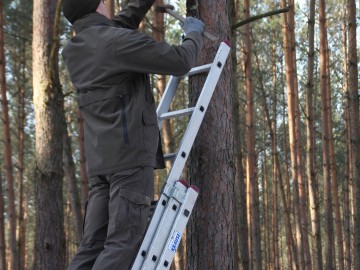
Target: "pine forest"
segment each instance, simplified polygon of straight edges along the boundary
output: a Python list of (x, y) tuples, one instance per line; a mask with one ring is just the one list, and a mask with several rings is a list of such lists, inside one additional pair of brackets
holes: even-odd
[[(175, 11), (183, 16), (195, 16), (204, 22), (206, 31), (217, 37), (216, 41), (204, 38), (197, 66), (211, 63), (221, 42), (231, 43), (231, 50), (183, 172), (183, 179), (199, 188), (200, 193), (170, 269), (175, 270), (236, 270), (323, 269), (360, 270), (360, 179), (359, 46), (360, 1), (350, 0), (183, 0), (155, 0), (153, 5), (138, 29), (157, 40), (177, 45), (182, 43), (183, 33), (178, 19), (155, 9), (159, 5), (173, 5)], [(0, 197), (0, 270), (65, 270), (76, 251), (82, 237), (84, 210), (89, 190), (85, 165), (84, 122), (78, 107), (76, 93), (61, 55), (63, 48), (76, 32), (63, 15), (61, 0), (0, 0), (0, 88), (1, 92)], [(196, 101), (206, 76), (197, 75), (181, 80), (171, 110), (186, 108)], [(161, 129), (164, 153), (175, 153), (188, 124), (188, 117), (165, 121)], [(155, 102), (159, 103), (170, 77), (151, 73), (150, 78)], [(153, 200), (157, 200), (172, 164), (171, 160), (166, 162), (166, 169), (155, 171), (155, 192)], [(109, 13), (115, 15), (133, 0), (105, 0)]]

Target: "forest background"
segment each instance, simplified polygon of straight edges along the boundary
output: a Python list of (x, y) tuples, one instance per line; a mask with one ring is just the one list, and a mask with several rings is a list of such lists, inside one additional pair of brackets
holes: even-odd
[[(202, 64), (212, 61), (221, 40), (230, 40), (232, 50), (192, 151), (184, 176), (189, 182), (198, 186), (201, 192), (171, 269), (360, 269), (360, 142), (358, 53), (357, 29), (360, 2), (353, 0), (265, 1), (251, 0), (225, 0), (171, 1), (179, 13), (201, 17), (208, 31), (220, 38), (218, 42), (204, 41), (203, 51), (198, 62)], [(76, 103), (76, 95), (60, 55), (61, 50), (73, 33), (72, 28), (61, 14), (61, 0), (0, 0), (0, 63), (2, 131), (0, 203), (0, 270), (41, 269), (64, 270), (81, 239), (83, 211), (88, 191), (83, 143), (83, 122)], [(156, 39), (181, 44), (182, 31), (174, 19), (151, 10), (139, 28)], [(194, 102), (204, 77), (198, 76), (182, 82), (172, 109), (185, 107)], [(176, 148), (186, 125), (186, 119), (166, 122), (162, 129), (164, 149), (169, 153)], [(169, 77), (152, 75), (154, 95), (159, 101)], [(106, 0), (110, 13), (118, 12), (128, 1)], [(166, 170), (156, 173), (156, 200), (166, 174)], [(263, 15), (272, 11), (283, 12), (272, 16)], [(262, 15), (250, 22), (254, 15)]]

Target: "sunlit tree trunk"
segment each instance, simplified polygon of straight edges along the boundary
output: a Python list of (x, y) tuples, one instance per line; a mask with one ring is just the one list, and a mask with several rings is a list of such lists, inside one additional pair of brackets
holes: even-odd
[(275, 33), (273, 40), (274, 42), (272, 50), (272, 68), (273, 86), (274, 92), (273, 109), (273, 113), (272, 122), (268, 123), (272, 130), (273, 136), (271, 136), (272, 165), (272, 181), (273, 179), (272, 194), (273, 201), (272, 210), (272, 229), (273, 241), (272, 245), (273, 251), (273, 259), (272, 257), (273, 265), (273, 270), (280, 270), (279, 257), (280, 255), (279, 250), (279, 232), (278, 215), (279, 209), (278, 190), (278, 186), (279, 172), (280, 168), (276, 158), (278, 158), (277, 151), (277, 132), (276, 134), (277, 126), (277, 71), (276, 67), (277, 59), (276, 47), (275, 43), (276, 39)]
[(115, 1), (113, 0), (105, 0), (106, 2), (106, 6), (110, 15), (112, 16), (115, 15)]
[[(293, 183), (293, 188), (294, 196), (293, 196), (296, 237), (298, 256), (298, 264), (301, 269), (305, 269), (305, 261), (301, 214), (299, 191), (299, 184), (298, 180), (299, 178), (298, 155), (296, 129), (296, 117), (299, 117), (296, 107), (296, 103), (297, 97), (296, 98), (295, 78), (296, 74), (294, 68), (295, 67), (294, 60), (294, 56), (295, 44), (292, 44), (294, 32), (294, 25), (288, 20), (288, 16), (290, 17), (294, 16), (294, 5), (290, 5), (291, 11), (289, 15), (285, 14), (283, 16), (283, 40), (285, 51), (286, 72), (287, 90), (288, 113), (289, 137), (290, 146), (291, 168)], [(286, 0), (282, 0), (282, 6), (284, 9), (287, 5)]]
[(334, 235), (333, 226), (333, 209), (332, 202), (331, 183), (330, 160), (329, 142), (330, 134), (330, 130), (328, 118), (329, 117), (328, 112), (329, 112), (327, 100), (329, 93), (327, 82), (327, 76), (330, 76), (327, 72), (327, 62), (326, 29), (325, 4), (324, 0), (319, 0), (319, 13), (320, 35), (320, 79), (321, 101), (322, 136), (323, 177), (324, 179), (324, 194), (325, 216), (325, 269), (334, 269), (333, 258)]
[(38, 270), (46, 270), (53, 269), (62, 270), (65, 266), (65, 244), (63, 211), (63, 146), (62, 141), (64, 129), (64, 121), (63, 96), (58, 74), (59, 25), (61, 8), (61, 1), (51, 0), (35, 0), (33, 8), (33, 67), (33, 86), (34, 92), (33, 97), (36, 127), (35, 138), (35, 181), (36, 221), (35, 244), (35, 256), (34, 267)]
[[(250, 24), (246, 24), (244, 27), (244, 51), (245, 84), (246, 98), (246, 148), (247, 152), (246, 159), (246, 172), (247, 194), (247, 205), (248, 227), (251, 227), (250, 242), (249, 251), (250, 249), (251, 268), (257, 270), (262, 268), (261, 245), (261, 239), (259, 203), (259, 198), (257, 197), (258, 191), (257, 192), (258, 187), (256, 169), (255, 137), (255, 127), (254, 104), (252, 77), (252, 65), (251, 61), (252, 49)], [(250, 0), (245, 0), (243, 9), (244, 15), (244, 20), (250, 17)]]
[[(234, 269), (235, 255), (234, 204), (233, 192), (235, 172), (234, 163), (234, 147), (232, 110), (233, 106), (231, 96), (232, 87), (231, 80), (232, 71), (230, 58), (225, 66), (199, 132), (191, 153), (189, 173), (191, 182), (199, 186), (200, 192), (195, 208), (189, 223), (187, 235), (187, 269), (191, 270), (226, 269)], [(200, 17), (204, 22), (208, 31), (215, 35), (219, 36), (219, 41), (230, 39), (230, 25), (228, 12), (230, 1), (220, 0), (199, 1), (199, 11)], [(202, 64), (212, 62), (220, 43), (204, 39), (203, 49), (198, 62)], [(205, 75), (190, 78), (190, 97), (192, 105), (197, 97), (204, 81)]]
[(17, 222), (17, 218), (15, 202), (14, 183), (13, 169), (12, 154), (12, 148), (10, 131), (9, 108), (8, 110), (6, 75), (6, 62), (4, 50), (4, 29), (3, 6), (3, 1), (0, 1), (0, 76), (1, 98), (2, 119), (3, 127), (4, 158), (5, 170), (5, 175), (7, 183), (7, 212), (10, 226), (9, 227), (9, 231), (8, 238), (11, 257), (11, 268), (15, 270), (19, 269), (19, 259), (18, 255), (16, 234)]
[(358, 69), (357, 65), (358, 61), (357, 51), (356, 26), (356, 9), (355, 0), (348, 0), (348, 53), (349, 75), (349, 91), (348, 91), (350, 114), (350, 141), (351, 145), (350, 149), (351, 161), (350, 181), (352, 182), (352, 187), (354, 211), (353, 217), (354, 223), (354, 249), (353, 254), (355, 254), (354, 259), (354, 269), (360, 269), (360, 245), (360, 133), (359, 98)]
[(308, 54), (308, 75), (306, 89), (306, 163), (306, 171), (307, 179), (309, 182), (309, 196), (310, 210), (312, 234), (313, 258), (313, 268), (317, 270), (323, 270), (322, 253), (320, 214), (320, 206), (319, 199), (318, 182), (316, 174), (314, 154), (315, 152), (315, 142), (314, 138), (315, 134), (314, 115), (314, 106), (313, 102), (314, 96), (314, 60), (315, 56), (314, 43), (315, 5), (315, 0), (310, 0), (309, 7), (308, 36), (309, 45)]

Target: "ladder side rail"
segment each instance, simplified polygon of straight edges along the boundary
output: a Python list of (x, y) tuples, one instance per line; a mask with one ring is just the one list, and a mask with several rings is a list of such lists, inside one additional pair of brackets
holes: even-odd
[(198, 196), (198, 191), (191, 187), (187, 191), (183, 204), (182, 204), (175, 221), (171, 229), (165, 244), (156, 268), (157, 270), (170, 268), (172, 260), (173, 260), (174, 256), (182, 237), (191, 214)]
[(168, 236), (181, 208), (181, 205), (186, 195), (188, 187), (181, 182), (177, 181), (173, 190), (174, 191), (169, 200), (160, 222), (159, 223), (153, 236), (151, 244), (149, 248), (141, 269), (146, 270), (155, 269), (156, 265), (157, 265), (165, 244)]
[[(156, 207), (152, 218), (148, 226), (147, 231), (141, 245), (135, 260), (133, 264), (131, 269), (134, 270), (140, 270), (145, 260), (149, 253), (148, 252), (150, 248), (152, 242), (157, 229), (158, 228), (165, 211), (168, 204), (169, 198), (163, 192), (160, 196), (159, 200)], [(165, 206), (161, 204), (164, 202)], [(144, 255), (143, 252), (147, 252)]]
[(161, 99), (156, 112), (157, 113), (158, 121), (158, 125), (159, 129), (161, 129), (163, 121), (163, 119), (158, 118), (163, 114), (168, 112), (172, 101), (175, 95), (177, 87), (178, 87), (181, 80), (181, 77), (179, 77), (171, 76), (169, 80), (168, 84)]

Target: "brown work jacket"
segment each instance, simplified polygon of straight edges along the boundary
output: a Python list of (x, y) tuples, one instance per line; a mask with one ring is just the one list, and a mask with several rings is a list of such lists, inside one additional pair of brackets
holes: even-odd
[(76, 21), (74, 27), (76, 34), (63, 49), (62, 54), (73, 84), (77, 90), (78, 102), (84, 121), (86, 162), (88, 177), (116, 172), (122, 170), (139, 166), (150, 166), (163, 169), (164, 165), (155, 106), (148, 73), (180, 76), (186, 74), (195, 63), (201, 48), (201, 34), (196, 32), (187, 33), (180, 46), (172, 46), (165, 42), (157, 42), (152, 38), (136, 30), (139, 24), (153, 3), (153, 0), (132, 0), (127, 7), (111, 20), (98, 13), (92, 13)]

